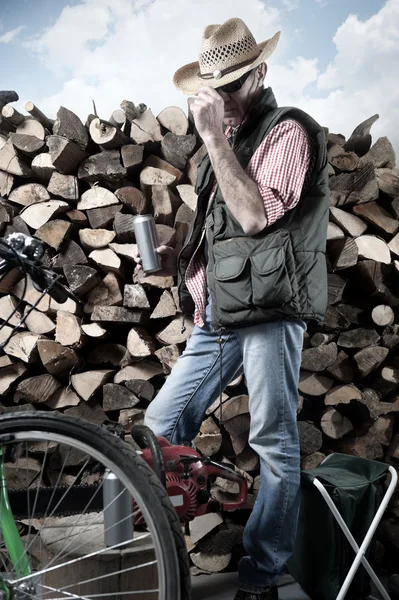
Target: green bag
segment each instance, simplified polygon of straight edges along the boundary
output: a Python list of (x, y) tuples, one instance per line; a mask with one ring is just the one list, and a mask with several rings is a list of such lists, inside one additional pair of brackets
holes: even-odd
[[(313, 600), (335, 600), (356, 555), (325, 501), (313, 483), (314, 478), (318, 478), (325, 487), (356, 541), (360, 547), (378, 508), (382, 495), (381, 485), (386, 477), (389, 466), (378, 462), (343, 454), (333, 454), (321, 465), (315, 469), (301, 472), (301, 504), (296, 542), (293, 555), (288, 565), (289, 572)], [(360, 566), (346, 596), (346, 600), (358, 600), (367, 597), (370, 593), (370, 578), (363, 566)], [(368, 547), (366, 557), (371, 563), (375, 540)]]

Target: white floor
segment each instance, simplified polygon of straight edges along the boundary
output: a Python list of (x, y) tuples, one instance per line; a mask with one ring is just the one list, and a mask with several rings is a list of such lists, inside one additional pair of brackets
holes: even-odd
[[(192, 600), (233, 600), (235, 594), (237, 590), (237, 577), (235, 573), (223, 573), (225, 574), (207, 575), (200, 575), (192, 578), (193, 591)], [(279, 587), (279, 600), (310, 600), (310, 597), (304, 593), (298, 585), (290, 582), (290, 578), (281, 580)]]

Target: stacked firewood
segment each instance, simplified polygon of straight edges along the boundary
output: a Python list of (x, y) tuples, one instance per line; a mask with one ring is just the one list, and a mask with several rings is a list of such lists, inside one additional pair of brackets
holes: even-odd
[[(95, 114), (89, 115), (85, 124), (72, 112), (61, 106), (54, 121), (46, 116), (30, 101), (25, 106), (26, 114), (19, 113), (12, 103), (19, 98), (14, 92), (0, 92), (0, 235), (19, 232), (36, 236), (46, 244), (45, 264), (55, 270), (81, 301), (67, 300), (63, 305), (46, 296), (39, 301), (39, 294), (29, 279), (25, 291), (21, 272), (13, 270), (0, 281), (0, 318), (4, 320), (15, 311), (0, 333), (0, 342), (11, 336), (0, 357), (1, 412), (34, 409), (57, 410), (100, 424), (109, 418), (122, 424), (127, 435), (132, 425), (143, 421), (144, 411), (162, 385), (181, 352), (194, 324), (182, 320), (174, 278), (133, 272), (134, 214), (154, 214), (159, 242), (180, 249), (192, 221), (197, 201), (193, 183), (205, 151), (191, 121), (180, 108), (168, 107), (155, 117), (149, 108), (125, 100), (107, 121)], [(323, 327), (310, 326), (305, 336), (299, 391), (298, 421), (303, 469), (317, 467), (327, 454), (335, 450), (399, 465), (399, 432), (394, 424), (399, 407), (399, 180), (394, 151), (386, 136), (372, 144), (370, 129), (377, 115), (360, 124), (349, 138), (326, 131), (328, 143), (331, 207), (327, 246), (329, 305)], [(252, 507), (260, 486), (258, 457), (247, 443), (250, 421), (245, 380), (239, 377), (223, 392), (222, 425), (219, 401), (211, 405), (194, 444), (206, 454), (234, 465), (247, 478), (249, 491), (247, 509)], [(227, 515), (212, 514), (190, 523), (186, 540), (194, 563), (199, 570), (219, 571), (231, 564), (248, 511)], [(388, 548), (399, 548), (399, 496), (392, 502), (381, 537)], [(236, 484), (217, 478), (213, 494), (221, 500), (230, 500), (237, 491)], [(20, 327), (19, 321), (34, 304), (35, 308)]]

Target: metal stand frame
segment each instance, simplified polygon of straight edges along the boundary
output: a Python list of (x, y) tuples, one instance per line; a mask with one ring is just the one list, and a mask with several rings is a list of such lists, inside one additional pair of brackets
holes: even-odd
[(324, 499), (347, 539), (356, 554), (355, 558), (336, 599), (337, 600), (343, 600), (346, 595), (356, 573), (361, 563), (362, 563), (373, 582), (384, 600), (392, 600), (374, 571), (365, 557), (366, 551), (372, 539), (390, 500), (395, 490), (398, 478), (396, 470), (390, 465), (389, 470), (391, 474), (391, 481), (366, 535), (360, 547), (359, 547), (342, 517), (323, 484), (316, 477), (313, 482), (319, 491)]

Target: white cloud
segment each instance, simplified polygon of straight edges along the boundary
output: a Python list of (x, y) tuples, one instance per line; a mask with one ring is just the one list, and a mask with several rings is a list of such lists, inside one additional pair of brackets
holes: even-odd
[(7, 44), (12, 42), (19, 33), (23, 30), (25, 26), (20, 26), (16, 28), (5, 33), (0, 36), (0, 43), (2, 43)]
[(281, 0), (282, 3), (285, 8), (289, 11), (297, 9), (299, 6), (299, 0)]
[[(186, 98), (174, 88), (172, 78), (175, 70), (185, 64), (196, 60), (199, 52), (199, 44), (204, 27), (210, 23), (221, 23), (233, 16), (243, 18), (259, 42), (264, 41), (281, 28), (280, 12), (274, 8), (266, 8), (261, 0), (230, 0), (228, 13), (225, 3), (211, 0), (144, 0), (140, 2), (129, 0), (84, 0), (78, 6), (65, 7), (57, 21), (40, 36), (30, 41), (30, 46), (39, 56), (45, 66), (56, 73), (67, 70), (72, 75), (60, 91), (50, 97), (37, 99), (39, 107), (54, 116), (61, 103), (85, 118), (91, 110), (91, 99), (95, 99), (99, 114), (107, 119), (125, 97), (136, 103), (145, 102), (156, 114), (169, 105), (187, 106)], [(287, 47), (287, 40), (282, 39), (276, 54), (283, 55)]]
[[(221, 23), (233, 15), (243, 18), (260, 42), (282, 28), (282, 34), (279, 46), (269, 65), (268, 82), (273, 88), (280, 104), (296, 105), (304, 109), (332, 131), (341, 132), (348, 136), (359, 122), (375, 113), (381, 114), (372, 131), (374, 139), (381, 135), (388, 135), (399, 153), (399, 84), (397, 74), (399, 59), (399, 1), (388, 0), (380, 12), (364, 21), (351, 14), (339, 28), (334, 37), (336, 52), (334, 59), (322, 73), (315, 51), (315, 58), (295, 57), (295, 37), (301, 34), (283, 27), (283, 15), (278, 9), (265, 6), (262, 0), (230, 0), (228, 14), (225, 3), (212, 0), (82, 0), (79, 5), (65, 7), (56, 22), (30, 43), (31, 48), (38, 54), (46, 67), (57, 73), (63, 73), (63, 87), (52, 96), (34, 99), (43, 110), (53, 117), (61, 104), (75, 111), (84, 119), (92, 110), (91, 100), (95, 99), (99, 115), (107, 119), (125, 97), (136, 103), (143, 102), (152, 108), (155, 115), (168, 105), (177, 105), (186, 110), (186, 98), (173, 87), (172, 78), (174, 71), (184, 64), (196, 60), (203, 28), (210, 23)], [(285, 0), (286, 5), (294, 6), (297, 0)], [(323, 7), (327, 0), (313, 0)]]

